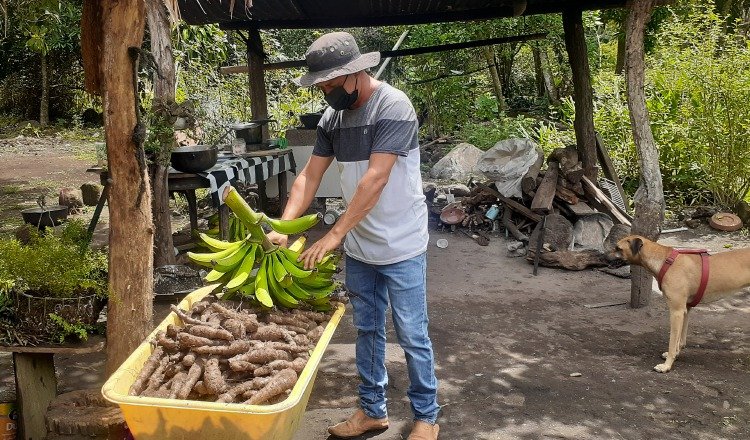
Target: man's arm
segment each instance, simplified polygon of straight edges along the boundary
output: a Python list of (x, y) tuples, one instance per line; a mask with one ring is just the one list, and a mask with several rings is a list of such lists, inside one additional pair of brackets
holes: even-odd
[[(309, 207), (319, 187), (325, 172), (332, 162), (334, 157), (333, 156), (327, 157), (312, 155), (303, 169), (297, 176), (291, 188), (289, 198), (286, 206), (282, 215), (282, 219), (294, 219), (302, 215)], [(269, 240), (274, 243), (283, 246), (287, 246), (287, 236), (270, 231), (268, 235)]]
[(374, 153), (370, 156), (368, 169), (365, 174), (360, 180), (354, 195), (345, 212), (337, 221), (334, 227), (321, 239), (308, 249), (302, 253), (301, 258), (305, 263), (307, 269), (311, 268), (329, 252), (337, 248), (347, 233), (361, 221), (377, 203), (383, 190), (387, 183), (393, 166), (398, 158), (396, 154), (386, 153)]

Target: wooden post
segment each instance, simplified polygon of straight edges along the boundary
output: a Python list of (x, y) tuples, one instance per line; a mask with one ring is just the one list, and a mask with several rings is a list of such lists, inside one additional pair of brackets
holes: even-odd
[(127, 1), (107, 1), (99, 3), (102, 13), (103, 48), (101, 70), (103, 103), (110, 183), (108, 204), (110, 215), (109, 259), (109, 295), (107, 323), (107, 352), (106, 375), (111, 374), (146, 337), (152, 327), (153, 295), (153, 272), (152, 265), (153, 227), (151, 213), (151, 193), (144, 151), (141, 143), (145, 128), (137, 113), (137, 60), (136, 49), (141, 47), (144, 33), (145, 11), (143, 0)]
[(18, 404), (19, 408), (23, 408), (20, 414), (18, 439), (27, 440), (42, 440), (46, 438), (47, 432), (45, 417), (49, 404), (56, 397), (57, 389), (57, 384), (52, 353), (14, 353), (13, 357), (16, 379), (16, 385)]
[(579, 155), (583, 164), (584, 172), (592, 181), (597, 181), (596, 170), (597, 159), (593, 118), (593, 96), (588, 59), (588, 53), (585, 38), (582, 19), (582, 9), (568, 9), (563, 12), (563, 22), (566, 46), (571, 66), (575, 98), (575, 118), (574, 125)]
[[(266, 119), (268, 115), (266, 89), (263, 66), (264, 56), (261, 36), (257, 28), (251, 28), (249, 31), (249, 38), (247, 42), (248, 74), (251, 103), (251, 114), (253, 120)], [(269, 138), (267, 125), (264, 125), (262, 130), (263, 136), (263, 141)]]
[[(646, 105), (646, 99), (644, 89), (645, 66), (644, 59), (644, 34), (654, 6), (654, 0), (628, 1), (629, 14), (626, 27), (626, 72), (628, 103), (634, 140), (638, 152), (641, 171), (640, 184), (635, 196), (635, 215), (631, 231), (656, 241), (660, 232), (665, 207), (661, 173), (659, 167), (659, 156), (650, 126), (650, 119)], [(652, 275), (644, 269), (637, 266), (631, 266), (631, 307), (636, 308), (645, 306), (649, 303), (652, 290)]]
[[(146, 0), (147, 17), (150, 36), (151, 50), (157, 70), (153, 76), (154, 92), (154, 98), (152, 108), (155, 119), (163, 123), (168, 123), (172, 120), (169, 111), (175, 100), (175, 70), (171, 42), (171, 31), (168, 13), (163, 0)], [(174, 247), (171, 225), (171, 214), (169, 206), (168, 187), (168, 172), (170, 160), (170, 155), (174, 138), (170, 135), (162, 135), (163, 139), (159, 139), (160, 144), (159, 149), (154, 156), (155, 162), (150, 170), (150, 177), (152, 189), (152, 208), (154, 227), (154, 267), (175, 264)]]

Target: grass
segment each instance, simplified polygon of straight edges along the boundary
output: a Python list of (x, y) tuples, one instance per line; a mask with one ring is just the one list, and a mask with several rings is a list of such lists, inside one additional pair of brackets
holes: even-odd
[(6, 195), (10, 195), (19, 193), (21, 191), (21, 187), (20, 185), (16, 185), (10, 184), (12, 185), (8, 185), (1, 187), (0, 188), (0, 194)]

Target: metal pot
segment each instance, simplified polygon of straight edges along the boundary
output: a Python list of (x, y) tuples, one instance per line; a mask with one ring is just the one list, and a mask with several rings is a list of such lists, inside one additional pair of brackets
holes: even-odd
[(218, 148), (214, 146), (198, 145), (187, 147), (181, 147), (172, 151), (171, 156), (171, 164), (173, 168), (179, 171), (187, 173), (195, 173), (204, 171), (212, 167), (216, 164), (218, 157)]
[(299, 116), (300, 121), (306, 129), (316, 129), (317, 125), (322, 117), (322, 113), (318, 112), (319, 113), (304, 113)]
[(42, 228), (49, 227), (53, 227), (63, 222), (67, 217), (69, 210), (69, 206), (59, 205), (52, 205), (50, 206), (38, 207), (26, 209), (21, 211), (22, 216), (25, 223)]
[(262, 142), (262, 126), (274, 120), (269, 119), (264, 119), (260, 120), (253, 120), (249, 122), (233, 124), (228, 126), (235, 131), (235, 137), (244, 139), (247, 144), (258, 144)]

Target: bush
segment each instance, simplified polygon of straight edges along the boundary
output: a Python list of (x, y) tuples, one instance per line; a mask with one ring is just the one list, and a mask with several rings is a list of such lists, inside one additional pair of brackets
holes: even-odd
[(36, 296), (44, 296), (60, 298), (72, 297), (83, 294), (95, 294), (103, 298), (107, 296), (107, 257), (105, 253), (89, 249), (84, 224), (79, 221), (72, 221), (66, 225), (60, 235), (53, 234), (50, 228), (45, 235), (33, 233), (29, 244), (25, 245), (14, 239), (0, 239), (0, 294), (7, 296), (12, 289), (20, 289)]

